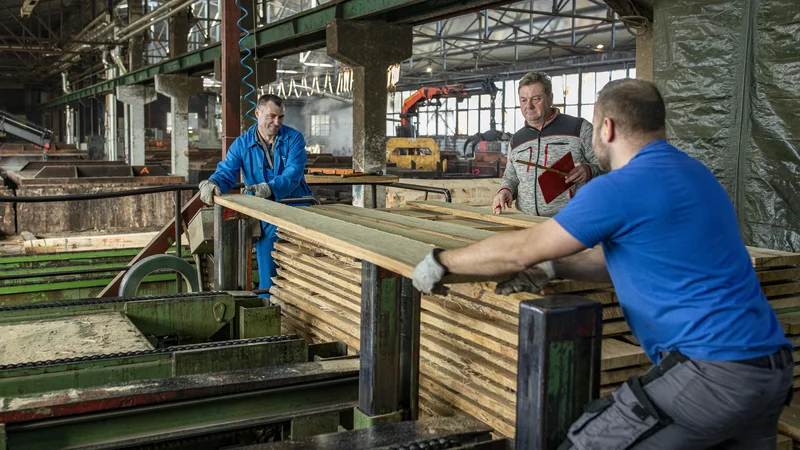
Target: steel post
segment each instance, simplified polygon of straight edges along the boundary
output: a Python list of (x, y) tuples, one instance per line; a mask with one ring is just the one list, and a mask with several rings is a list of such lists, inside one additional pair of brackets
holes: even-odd
[(370, 416), (387, 415), (400, 410), (400, 309), (402, 277), (379, 267), (374, 264), (364, 261), (362, 265), (362, 287), (361, 304), (359, 400), (358, 409), (365, 415)]
[(602, 325), (602, 308), (600, 303), (576, 296), (555, 296), (538, 300), (521, 302), (519, 317), (519, 328), (516, 442), (516, 450), (554, 450), (565, 440), (570, 424), (579, 417), (585, 403), (599, 396)]
[[(181, 241), (182, 229), (182, 213), (181, 196), (182, 192), (178, 190), (174, 191), (175, 215), (175, 254), (178, 258), (182, 257)], [(181, 274), (176, 274), (176, 293), (182, 293), (183, 278)]]
[(421, 295), (419, 291), (414, 289), (410, 279), (403, 277), (401, 281), (400, 302), (400, 393), (399, 404), (404, 413), (404, 420), (418, 420), (419, 386), (420, 326), (420, 307)]
[(215, 290), (236, 290), (237, 282), (237, 273), (235, 269), (237, 265), (238, 241), (238, 220), (228, 220), (225, 214), (225, 209), (219, 205), (215, 205), (214, 234), (214, 282)]

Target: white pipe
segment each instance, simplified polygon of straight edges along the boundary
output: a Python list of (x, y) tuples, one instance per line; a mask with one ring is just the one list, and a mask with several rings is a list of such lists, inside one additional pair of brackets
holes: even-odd
[[(119, 35), (123, 35), (128, 33), (132, 30), (146, 23), (148, 25), (163, 19), (161, 16), (166, 11), (182, 3), (187, 3), (185, 0), (170, 0), (170, 1), (161, 6), (122, 28), (118, 32)], [(188, 5), (177, 6), (178, 9), (181, 9), (195, 2), (193, 0), (192, 2), (188, 2)]]
[[(120, 32), (117, 36), (116, 41), (126, 41), (138, 34), (148, 29), (152, 25), (169, 18), (180, 13), (197, 1), (198, 0), (183, 0), (181, 4), (162, 16), (159, 16), (158, 18), (141, 25), (123, 35), (120, 35), (124, 32)], [(127, 31), (130, 27), (126, 27)]]

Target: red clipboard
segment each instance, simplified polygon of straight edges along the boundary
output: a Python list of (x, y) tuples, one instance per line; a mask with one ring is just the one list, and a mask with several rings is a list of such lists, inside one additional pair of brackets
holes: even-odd
[[(545, 203), (548, 204), (575, 184), (573, 183), (566, 183), (564, 175), (549, 171), (545, 171), (538, 177), (538, 181)], [(575, 166), (571, 152), (567, 152), (562, 158), (549, 167), (568, 173), (572, 171)]]

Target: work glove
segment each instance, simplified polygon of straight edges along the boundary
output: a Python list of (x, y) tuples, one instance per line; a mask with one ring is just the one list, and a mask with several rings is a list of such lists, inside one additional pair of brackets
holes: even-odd
[(198, 187), (200, 192), (200, 197), (201, 201), (207, 205), (211, 206), (214, 204), (213, 197), (216, 195), (222, 195), (221, 191), (218, 185), (214, 181), (208, 180), (204, 180), (199, 183)]
[(248, 192), (253, 192), (255, 196), (260, 198), (267, 199), (272, 195), (271, 189), (267, 183), (261, 183), (245, 187)]
[(516, 274), (513, 278), (497, 284), (495, 291), (496, 294), (508, 295), (521, 292), (536, 293), (542, 290), (551, 280), (555, 278), (555, 270), (552, 261), (547, 261), (528, 268)]
[(412, 282), (414, 287), (423, 294), (430, 294), (434, 293), (445, 294), (445, 289), (440, 283), (443, 278), (447, 273), (447, 269), (437, 260), (437, 254), (444, 250), (440, 249), (434, 249), (417, 265), (412, 274)]

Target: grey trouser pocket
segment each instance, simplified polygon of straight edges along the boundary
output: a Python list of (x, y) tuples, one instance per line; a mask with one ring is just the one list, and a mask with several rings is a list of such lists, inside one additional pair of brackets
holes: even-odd
[(606, 450), (623, 450), (628, 448), (638, 440), (647, 436), (669, 424), (671, 421), (655, 408), (646, 397), (637, 378), (632, 378), (609, 397), (597, 400), (586, 406), (586, 411), (569, 429), (568, 438), (576, 449), (585, 450), (601, 449)]

